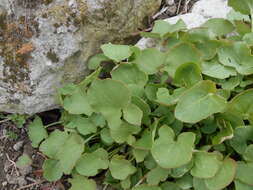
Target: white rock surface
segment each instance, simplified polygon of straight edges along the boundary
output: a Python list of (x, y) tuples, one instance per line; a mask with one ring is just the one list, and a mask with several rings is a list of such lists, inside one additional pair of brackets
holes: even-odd
[[(208, 19), (213, 18), (226, 18), (227, 14), (229, 13), (231, 9), (227, 4), (227, 0), (201, 0), (197, 2), (196, 2), (193, 7), (190, 13), (180, 15), (166, 19), (164, 20), (172, 24), (174, 24), (180, 19), (182, 19), (185, 23), (186, 24), (188, 29), (198, 27), (207, 21)], [(143, 38), (135, 45), (143, 49), (156, 46), (155, 45), (155, 40), (146, 38)]]

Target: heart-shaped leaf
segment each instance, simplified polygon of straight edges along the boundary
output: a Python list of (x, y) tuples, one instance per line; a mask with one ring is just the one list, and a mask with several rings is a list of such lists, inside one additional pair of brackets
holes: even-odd
[(229, 185), (234, 179), (236, 171), (236, 167), (237, 167), (236, 161), (230, 158), (226, 158), (223, 162), (221, 167), (214, 177), (213, 178), (205, 179), (205, 183), (208, 189), (213, 190), (218, 190), (223, 189)]
[(42, 167), (43, 171), (43, 177), (49, 181), (56, 181), (60, 179), (62, 177), (63, 173), (62, 169), (58, 160), (47, 159), (49, 160), (45, 160)]
[(84, 141), (80, 135), (74, 133), (70, 135), (69, 135), (68, 139), (64, 142), (63, 146), (61, 146), (56, 155), (55, 158), (59, 160), (60, 167), (65, 174), (70, 174), (75, 165), (77, 161), (81, 156), (84, 150)]
[(130, 46), (124, 45), (117, 45), (109, 43), (110, 44), (105, 44), (101, 46), (102, 52), (103, 50), (104, 55), (113, 60), (117, 62), (119, 62), (126, 59), (130, 57), (132, 53)]
[(194, 165), (192, 169), (191, 170), (191, 175), (198, 178), (213, 178), (220, 168), (222, 164), (221, 155), (215, 152), (211, 153), (207, 152), (197, 152), (195, 153), (194, 154)]
[(215, 94), (217, 90), (214, 83), (211, 81), (201, 81), (185, 92), (180, 98), (175, 110), (175, 117), (183, 122), (194, 123), (198, 122), (216, 113), (222, 112), (225, 109), (226, 105), (226, 100), (222, 97), (219, 96)]
[(235, 178), (241, 182), (251, 186), (253, 186), (253, 172), (252, 174), (253, 168), (253, 163), (251, 162), (252, 163), (237, 162), (237, 167), (236, 176)]
[(29, 124), (28, 129), (28, 133), (29, 137), (32, 142), (32, 146), (36, 148), (38, 147), (41, 141), (48, 137), (48, 135), (46, 129), (45, 129), (41, 119), (38, 117), (37, 116), (31, 124)]
[(131, 124), (139, 126), (141, 125), (143, 114), (142, 110), (137, 106), (134, 104), (130, 104), (125, 108), (123, 110), (123, 118), (128, 122)]
[(130, 102), (131, 98), (129, 89), (121, 82), (110, 79), (107, 79), (103, 80), (95, 80), (92, 84), (88, 91), (88, 96), (89, 102), (92, 107), (96, 112), (100, 112), (106, 119), (108, 122), (109, 127), (113, 128), (114, 127), (120, 126), (121, 122), (121, 115), (122, 115), (121, 111), (126, 107), (127, 107)]
[(203, 79), (202, 78), (200, 67), (197, 65), (199, 64), (191, 63), (187, 63), (180, 65), (177, 69), (175, 73), (175, 74), (174, 78), (173, 83), (174, 84), (181, 87), (188, 87), (188, 88), (192, 86)]
[(111, 160), (109, 166), (110, 172), (111, 170), (111, 175), (116, 179), (123, 180), (127, 178), (129, 176), (135, 173), (136, 172), (136, 168), (132, 165), (130, 161), (124, 159), (123, 157), (116, 155)]
[(155, 141), (153, 146), (151, 150), (151, 152), (155, 160), (161, 168), (176, 168), (184, 165), (191, 161), (192, 157), (192, 153), (195, 139), (195, 134), (190, 132), (181, 133), (178, 137), (176, 142), (174, 139), (175, 137), (173, 130), (167, 126), (164, 126), (159, 129), (159, 138)]
[(69, 179), (69, 181), (71, 184), (71, 188), (68, 190), (79, 190), (84, 189), (85, 186), (85, 189), (90, 190), (97, 190), (97, 186), (95, 181), (91, 179), (87, 179), (86, 177), (78, 175), (75, 175), (73, 178)]
[(79, 160), (76, 165), (76, 169), (79, 174), (86, 176), (94, 176), (98, 174), (100, 169), (107, 169), (109, 165), (108, 156), (108, 154), (104, 149), (100, 148), (95, 151), (91, 153), (87, 153), (83, 154), (81, 158)]

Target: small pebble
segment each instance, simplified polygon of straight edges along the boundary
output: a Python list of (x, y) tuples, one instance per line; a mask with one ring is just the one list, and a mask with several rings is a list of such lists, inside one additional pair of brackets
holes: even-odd
[(5, 182), (2, 182), (2, 186), (4, 187), (8, 184), (7, 181), (3, 181)]
[(170, 7), (171, 6), (175, 4), (175, 1), (173, 0), (166, 0), (166, 5), (167, 3)]
[(14, 143), (13, 149), (16, 151), (18, 151), (22, 148), (24, 141), (21, 141), (17, 142), (15, 145)]

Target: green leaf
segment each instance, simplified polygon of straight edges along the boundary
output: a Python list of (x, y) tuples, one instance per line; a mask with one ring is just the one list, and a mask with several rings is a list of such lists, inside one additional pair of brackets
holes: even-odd
[(195, 134), (190, 132), (188, 132), (182, 133), (178, 136), (177, 141), (173, 141), (175, 136), (173, 130), (167, 126), (164, 126), (159, 129), (159, 138), (155, 140), (154, 144), (151, 150), (152, 155), (160, 167), (165, 168), (175, 168), (180, 167), (186, 164), (191, 161), (192, 157), (192, 152), (194, 144), (195, 138)]
[(146, 150), (150, 150), (153, 144), (153, 142), (152, 133), (150, 131), (146, 129), (142, 134), (140, 139), (137, 140), (132, 146), (137, 149)]
[(37, 116), (36, 116), (33, 122), (29, 124), (28, 128), (28, 132), (29, 138), (32, 142), (32, 146), (35, 148), (37, 148), (42, 140), (43, 140), (48, 137), (47, 131), (46, 130), (43, 125), (42, 120)]
[(250, 120), (248, 121), (253, 122), (253, 103), (251, 100), (251, 99), (253, 95), (253, 89), (250, 89), (246, 90), (234, 97), (229, 103), (227, 107), (227, 112), (235, 114), (239, 116), (243, 119), (246, 120)]
[(100, 66), (101, 62), (108, 61), (110, 61), (110, 59), (103, 54), (96, 54), (95, 56), (91, 57), (88, 61), (88, 67), (90, 70), (94, 70), (98, 68)]
[(228, 5), (232, 7), (233, 9), (242, 13), (243, 14), (247, 15), (251, 14), (251, 12), (253, 9), (253, 1), (251, 0), (239, 0), (241, 1), (233, 0), (229, 0), (228, 3)]
[(121, 185), (123, 189), (129, 189), (131, 186), (131, 181), (129, 176), (128, 178), (120, 182)]
[(205, 179), (205, 182), (208, 189), (213, 190), (218, 190), (223, 189), (229, 185), (234, 179), (236, 172), (236, 165), (237, 167), (236, 161), (230, 158), (226, 158), (223, 162), (222, 166), (213, 178)]
[(124, 45), (116, 45), (109, 43), (110, 44), (105, 44), (101, 46), (102, 52), (103, 50), (104, 55), (113, 60), (117, 62), (119, 62), (128, 58), (132, 55), (132, 52), (130, 46)]
[(182, 177), (176, 180), (176, 184), (182, 189), (188, 190), (189, 189), (193, 187), (193, 177), (188, 173), (186, 174)]
[(203, 179), (198, 178), (194, 177), (193, 180), (193, 184), (194, 190), (211, 190), (209, 189), (208, 189), (205, 183), (205, 180)]
[(167, 178), (170, 172), (170, 170), (164, 169), (158, 166), (158, 167), (155, 168), (150, 171), (147, 175), (147, 183), (150, 185), (158, 185), (161, 181), (165, 181)]
[(50, 134), (48, 138), (41, 144), (39, 150), (44, 154), (51, 158), (55, 158), (56, 155), (58, 150), (60, 149), (68, 138), (69, 137), (67, 132), (63, 132), (58, 130), (56, 130), (51, 133)]
[(90, 118), (89, 118), (80, 117), (76, 119), (77, 130), (78, 130), (80, 134), (85, 135), (96, 133), (97, 129), (97, 126), (92, 122)]
[(63, 173), (62, 169), (58, 160), (46, 159), (48, 160), (45, 160), (42, 167), (43, 171), (43, 176), (46, 180), (51, 181), (56, 181), (60, 179), (62, 177)]
[(137, 163), (143, 162), (145, 158), (149, 153), (149, 151), (145, 150), (137, 149), (133, 149), (133, 155)]
[(173, 82), (176, 86), (186, 87), (188, 88), (192, 86), (198, 82), (202, 80), (201, 70), (200, 69), (198, 65), (194, 63), (187, 63), (180, 65), (177, 69), (175, 73), (175, 74)]
[(249, 140), (253, 141), (253, 127), (251, 126), (239, 126), (241, 127), (237, 127), (234, 131), (234, 137), (230, 140), (230, 144), (236, 152), (243, 155), (247, 148), (247, 143)]
[(253, 163), (251, 162), (252, 163), (237, 162), (237, 168), (236, 175), (235, 179), (239, 180), (239, 181), (248, 185), (253, 186), (253, 172), (252, 174), (253, 168)]
[(19, 168), (24, 168), (31, 165), (32, 164), (32, 160), (31, 159), (28, 155), (24, 153), (23, 155), (19, 157), (16, 163), (16, 166)]
[(248, 46), (253, 46), (253, 32), (249, 33), (248, 33), (243, 36), (243, 41), (245, 41), (246, 42)]
[(114, 179), (124, 180), (129, 176), (135, 173), (136, 172), (136, 168), (132, 165), (130, 161), (124, 159), (123, 157), (116, 155), (111, 160), (109, 166), (109, 168)]
[(172, 34), (172, 33), (180, 31), (186, 29), (186, 26), (184, 22), (180, 19), (176, 24), (171, 24), (168, 22), (163, 20), (159, 20), (155, 21), (155, 23), (153, 29), (150, 33), (144, 32), (142, 34), (143, 37), (158, 38), (165, 38)]
[(226, 105), (226, 100), (223, 98), (215, 94), (217, 90), (215, 85), (216, 84), (211, 81), (201, 81), (188, 90), (181, 96), (177, 105), (175, 109), (175, 117), (180, 120), (184, 122), (192, 123), (196, 123), (212, 115), (212, 114), (221, 112), (225, 109)]
[(127, 142), (131, 139), (133, 138), (133, 134), (138, 134), (140, 132), (141, 128), (137, 126), (130, 124), (126, 122), (122, 122), (120, 126), (112, 129), (110, 129), (110, 133), (113, 140), (114, 140), (118, 143), (122, 143)]
[(211, 19), (210, 19), (203, 24), (202, 27), (206, 27), (210, 30), (217, 36), (222, 36), (233, 32), (235, 28), (234, 28), (233, 24), (229, 21), (225, 19), (221, 18), (213, 18)]
[(109, 165), (108, 156), (108, 154), (104, 149), (100, 148), (95, 151), (91, 153), (87, 153), (83, 154), (81, 158), (79, 160), (76, 165), (76, 171), (80, 174), (86, 176), (94, 176), (98, 174), (100, 169), (107, 169)]
[(136, 85), (142, 87), (147, 84), (148, 77), (145, 72), (140, 71), (136, 65), (127, 63), (122, 63), (114, 69), (111, 73), (112, 79), (117, 80), (129, 85)]
[(79, 134), (72, 133), (65, 142), (60, 148), (57, 153), (55, 157), (59, 160), (59, 163), (62, 170), (65, 174), (70, 174), (75, 165), (77, 161), (81, 156), (84, 150), (84, 141), (81, 136), (77, 135)]
[(184, 165), (180, 167), (171, 169), (171, 173), (169, 174), (174, 178), (180, 178), (185, 174), (191, 169), (192, 169), (194, 161), (193, 163), (193, 160), (191, 161), (185, 165)]
[(246, 160), (248, 162), (253, 162), (253, 144), (252, 144), (248, 146), (245, 151), (243, 155), (244, 160)]
[(71, 184), (71, 188), (68, 190), (81, 190), (85, 188), (85, 190), (97, 190), (97, 186), (95, 181), (91, 179), (86, 179), (88, 178), (81, 176), (77, 175), (72, 178), (68, 180)]
[(82, 114), (91, 115), (93, 111), (90, 106), (87, 96), (85, 92), (78, 88), (69, 96), (65, 97), (63, 101), (63, 105), (64, 109), (68, 111), (69, 113), (74, 114)]
[(178, 88), (173, 91), (173, 94), (170, 94), (169, 90), (166, 88), (158, 88), (156, 95), (156, 102), (160, 103), (160, 104), (168, 106), (176, 104), (179, 100), (180, 97), (187, 89), (183, 87), (182, 88)]
[(100, 131), (100, 136), (102, 141), (105, 145), (109, 145), (113, 144), (114, 141), (112, 137), (111, 138), (110, 130), (107, 128), (105, 128)]
[(226, 140), (231, 139), (232, 139), (234, 135), (233, 134), (233, 129), (231, 124), (230, 123), (230, 122), (223, 120), (222, 122), (222, 126), (220, 127), (220, 131), (213, 137), (212, 138), (212, 144), (215, 145), (220, 144)]
[(166, 59), (166, 68), (163, 69), (168, 72), (170, 76), (174, 78), (176, 70), (177, 70), (179, 66), (185, 63), (194, 63), (198, 64), (200, 61), (200, 53), (193, 45), (186, 43), (181, 43), (172, 48), (170, 51), (168, 51)]
[(219, 154), (215, 152), (210, 153), (208, 152), (198, 152), (194, 153), (194, 165), (192, 169), (191, 170), (191, 175), (198, 178), (209, 178), (214, 177), (220, 168), (222, 164), (222, 161)]
[(170, 182), (166, 182), (161, 185), (162, 190), (181, 190), (181, 189), (177, 184)]
[(160, 69), (164, 64), (165, 58), (165, 54), (154, 48), (146, 48), (148, 49), (144, 49), (141, 53), (136, 59), (135, 61), (134, 61), (139, 69), (144, 72), (148, 74), (154, 74), (160, 70)]
[(140, 185), (139, 185), (133, 188), (132, 190), (161, 190), (161, 188), (157, 186), (153, 186), (144, 184)]
[(233, 43), (229, 43), (220, 48), (218, 51), (219, 60), (223, 65), (235, 68), (239, 74), (246, 75), (253, 74), (253, 67), (251, 63), (253, 62), (253, 56), (251, 55), (251, 51), (250, 49), (245, 42), (237, 42)]
[(121, 122), (121, 118), (122, 112), (121, 114), (122, 109), (123, 109), (129, 105), (131, 98), (129, 89), (121, 82), (110, 79), (100, 80), (96, 79), (92, 84), (88, 91), (88, 96), (89, 102), (93, 109), (97, 112), (101, 113), (106, 119), (108, 123), (109, 127), (113, 128), (114, 127), (120, 126)]
[(231, 76), (236, 76), (237, 74), (237, 72), (232, 67), (228, 67), (221, 64), (220, 64), (218, 60), (214, 59), (213, 60), (206, 62), (208, 61), (203, 62), (202, 65), (202, 73), (208, 76), (220, 79), (225, 79)]
[(218, 48), (222, 45), (221, 44), (218, 40), (206, 40), (208, 41), (201, 42), (197, 42), (196, 41), (195, 46), (202, 54), (201, 58), (206, 61), (209, 60), (213, 59), (217, 53)]
[(142, 111), (139, 107), (134, 104), (130, 104), (125, 108), (123, 110), (123, 117), (125, 120), (131, 124), (139, 126), (141, 125), (142, 117), (143, 117), (143, 113)]
[(238, 180), (236, 180), (234, 181), (236, 190), (253, 190), (253, 186), (248, 185), (243, 183)]

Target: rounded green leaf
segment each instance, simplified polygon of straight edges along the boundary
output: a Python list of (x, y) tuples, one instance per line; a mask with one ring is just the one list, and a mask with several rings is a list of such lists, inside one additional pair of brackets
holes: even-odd
[(234, 97), (229, 103), (227, 107), (227, 112), (235, 114), (239, 116), (245, 120), (249, 120), (249, 121), (253, 122), (253, 103), (252, 99), (253, 95), (253, 89), (250, 89), (246, 90)]
[(194, 177), (193, 180), (193, 184), (194, 190), (209, 190), (206, 185), (205, 182), (205, 180), (203, 179), (198, 178)]
[(253, 162), (250, 163), (238, 162), (237, 165), (236, 177), (235, 178), (241, 182), (246, 184), (249, 185), (253, 186)]
[(43, 171), (43, 176), (46, 180), (51, 181), (56, 181), (60, 179), (62, 177), (63, 173), (62, 169), (61, 168), (60, 164), (58, 160), (54, 160), (48, 159), (49, 160), (45, 160), (42, 167)]
[(214, 177), (209, 179), (205, 179), (205, 183), (208, 188), (208, 189), (213, 190), (218, 190), (223, 189), (229, 185), (234, 179), (236, 171), (236, 165), (237, 167), (236, 161), (230, 158), (226, 158), (223, 162), (222, 166), (221, 167)]
[(69, 181), (71, 184), (71, 188), (68, 190), (80, 190), (84, 189), (91, 190), (97, 190), (97, 186), (95, 181), (91, 179), (88, 179), (85, 177), (77, 175), (76, 174), (73, 178), (69, 179)]
[(175, 73), (174, 79), (172, 83), (178, 86), (185, 87), (190, 87), (197, 83), (198, 82), (202, 80), (201, 70), (200, 69), (198, 65), (194, 63), (187, 63), (180, 65), (177, 69)]
[(250, 14), (252, 9), (253, 9), (253, 1), (251, 0), (239, 0), (241, 1), (235, 0), (229, 0), (228, 3), (228, 5), (232, 7), (233, 9), (242, 13), (243, 14), (248, 15)]
[(159, 138), (155, 140), (155, 141), (151, 150), (152, 155), (160, 167), (165, 168), (175, 168), (180, 167), (186, 164), (191, 161), (192, 157), (192, 153), (194, 145), (195, 138), (195, 134), (190, 132), (181, 133), (178, 137), (176, 142), (174, 139), (174, 133), (172, 129), (166, 126), (164, 126), (159, 129)]
[(244, 154), (244, 153), (247, 148), (247, 142), (249, 141), (253, 141), (253, 127), (251, 126), (239, 126), (241, 127), (237, 127), (234, 131), (234, 137), (230, 140), (230, 144), (236, 152), (240, 154)]
[(175, 117), (179, 120), (190, 123), (196, 123), (216, 113), (222, 112), (225, 109), (226, 105), (226, 100), (222, 97), (219, 96), (215, 94), (217, 90), (215, 85), (216, 84), (211, 81), (201, 81), (188, 90), (181, 96), (177, 105), (175, 109)]
[(125, 108), (123, 110), (123, 117), (125, 120), (131, 124), (139, 126), (141, 125), (142, 117), (143, 117), (143, 113), (142, 111), (139, 107), (134, 104), (130, 104)]
[(25, 152), (23, 155), (19, 157), (16, 163), (16, 165), (17, 167), (23, 169), (21, 168), (25, 168), (31, 165), (32, 164), (32, 160), (29, 156), (29, 154), (28, 156)]
[(158, 166), (158, 167), (155, 168), (150, 171), (147, 175), (147, 183), (150, 185), (158, 185), (161, 181), (165, 181), (167, 178), (170, 172), (170, 170), (166, 169), (164, 169)]
[(121, 121), (121, 110), (126, 107), (127, 107), (130, 102), (131, 98), (129, 89), (121, 82), (110, 79), (100, 80), (96, 79), (98, 80), (94, 80), (90, 87), (88, 91), (88, 96), (89, 102), (92, 107), (96, 112), (100, 112), (106, 119), (108, 121), (108, 125), (111, 127), (115, 127), (120, 125)]
[(248, 185), (243, 183), (238, 180), (236, 180), (234, 181), (236, 190), (253, 190), (253, 186)]
[(126, 59), (130, 57), (132, 53), (130, 46), (124, 45), (116, 45), (109, 43), (110, 44), (105, 44), (101, 46), (102, 52), (103, 50), (104, 55), (113, 60), (117, 62), (119, 62)]
[(157, 186), (153, 186), (144, 184), (143, 185), (139, 185), (131, 189), (134, 190), (161, 190), (161, 188)]
[(180, 65), (187, 63), (199, 63), (200, 61), (201, 54), (199, 52), (193, 45), (186, 43), (181, 43), (172, 48), (167, 54), (166, 61), (166, 68), (163, 68), (171, 75), (169, 76), (174, 77), (176, 71)]
[(111, 60), (103, 54), (98, 54), (94, 56), (89, 59), (88, 63), (88, 67), (90, 70), (94, 70), (98, 68), (99, 67), (101, 62), (107, 61)]
[(179, 178), (181, 177), (189, 171), (193, 166), (193, 160), (189, 162), (189, 163), (178, 168), (175, 168), (171, 169), (171, 171), (170, 175), (174, 178)]
[(170, 182), (166, 182), (162, 184), (161, 185), (161, 189), (164, 190), (182, 190), (177, 184)]
[(55, 156), (60, 148), (62, 148), (63, 145), (67, 139), (69, 137), (67, 132), (63, 132), (58, 130), (56, 130), (51, 133), (50, 134), (48, 138), (41, 144), (39, 150), (44, 154), (51, 158), (55, 158)]
[(243, 155), (244, 160), (248, 161), (249, 162), (253, 162), (253, 144), (252, 144), (248, 146), (245, 151)]
[(154, 74), (159, 71), (159, 69), (163, 66), (165, 58), (165, 54), (154, 48), (149, 48), (144, 50), (143, 50), (140, 55), (136, 58), (135, 62), (138, 68), (142, 71), (148, 74)]
[(74, 134), (69, 135), (68, 139), (67, 139), (63, 145), (64, 146), (61, 146), (56, 155), (55, 158), (59, 160), (60, 167), (65, 174), (70, 174), (72, 170), (76, 164), (77, 161), (81, 156), (84, 150), (84, 141), (82, 137), (77, 134), (73, 133)]
[(38, 147), (41, 141), (48, 137), (47, 131), (46, 130), (43, 125), (42, 120), (38, 117), (36, 115), (36, 117), (33, 122), (29, 124), (28, 128), (28, 132), (29, 138), (32, 142), (32, 146), (36, 148)]
[(121, 180), (124, 180), (129, 176), (135, 173), (136, 172), (136, 168), (132, 165), (130, 161), (124, 159), (123, 157), (116, 155), (111, 160), (109, 166), (110, 171), (113, 178)]
[(220, 155), (215, 152), (211, 153), (207, 152), (197, 152), (195, 153), (194, 154), (194, 165), (192, 169), (191, 170), (191, 175), (198, 178), (209, 178), (214, 177), (220, 168), (222, 164), (222, 162), (220, 159)]
[(112, 79), (120, 81), (126, 84), (133, 84), (142, 87), (147, 83), (148, 78), (145, 72), (140, 71), (136, 65), (126, 63), (122, 63), (114, 69), (111, 73)]
[(71, 95), (65, 97), (63, 101), (63, 105), (64, 109), (68, 111), (69, 113), (74, 114), (82, 114), (91, 115), (92, 113), (93, 112), (91, 107), (90, 106), (86, 93), (84, 92), (80, 89), (76, 89)]
[(129, 139), (133, 138), (133, 134), (138, 134), (141, 129), (140, 127), (130, 124), (126, 122), (122, 122), (120, 126), (119, 127), (115, 127), (112, 129), (110, 129), (110, 134), (113, 140), (115, 140), (115, 142), (120, 143), (128, 142)]
[(206, 27), (213, 32), (216, 36), (220, 36), (228, 34), (234, 31), (235, 28), (231, 22), (225, 19), (221, 18), (214, 18), (210, 19), (202, 25), (202, 27)]
[(109, 164), (108, 158), (108, 154), (104, 149), (100, 148), (95, 151), (91, 153), (87, 153), (83, 154), (81, 158), (79, 160), (76, 165), (76, 171), (80, 174), (86, 176), (94, 176), (98, 174), (100, 169), (107, 169)]
[(213, 77), (219, 79), (223, 79), (228, 78), (228, 77), (237, 75), (237, 73), (234, 68), (230, 67), (227, 67), (219, 63), (218, 60), (214, 59), (215, 60), (208, 61), (208, 62), (206, 61), (202, 63), (202, 73), (208, 76)]

